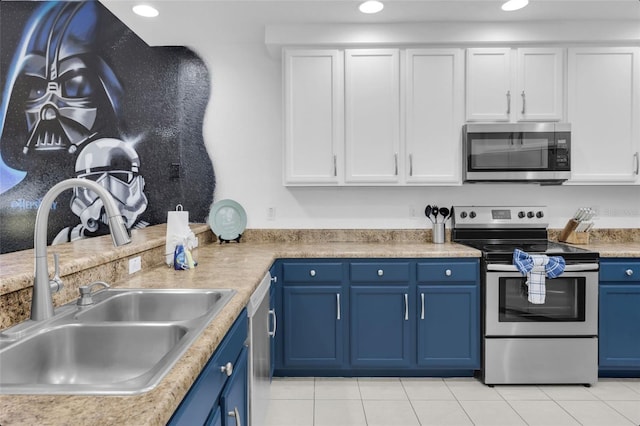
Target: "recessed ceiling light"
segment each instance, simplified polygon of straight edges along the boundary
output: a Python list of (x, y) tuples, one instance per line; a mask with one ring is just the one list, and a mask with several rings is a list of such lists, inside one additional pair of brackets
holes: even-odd
[(360, 4), (359, 9), (362, 13), (371, 14), (377, 13), (381, 11), (384, 7), (383, 3), (379, 1), (373, 0), (369, 0)]
[(137, 14), (138, 15), (145, 17), (155, 17), (159, 15), (159, 14), (158, 10), (151, 6), (147, 5), (137, 5), (132, 8), (133, 12)]
[(529, 1), (527, 0), (509, 0), (502, 5), (502, 10), (507, 11), (514, 11), (523, 8), (528, 5)]

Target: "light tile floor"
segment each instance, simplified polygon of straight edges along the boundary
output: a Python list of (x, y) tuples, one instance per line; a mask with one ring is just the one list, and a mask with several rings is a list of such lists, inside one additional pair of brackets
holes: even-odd
[(548, 426), (581, 425), (596, 426), (640, 426), (640, 379), (601, 379), (598, 384), (589, 388), (581, 386), (531, 385), (523, 386), (517, 385), (489, 387), (474, 378), (306, 378), (274, 378), (271, 389), (271, 399), (265, 426), (460, 426), (464, 425), (513, 426), (517, 425)]

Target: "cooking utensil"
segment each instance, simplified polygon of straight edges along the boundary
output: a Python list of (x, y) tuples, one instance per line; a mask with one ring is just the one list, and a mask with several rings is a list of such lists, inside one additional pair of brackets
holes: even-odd
[(432, 209), (431, 205), (427, 205), (425, 209), (425, 215), (433, 224), (433, 220), (431, 218)]
[(432, 212), (434, 219), (433, 223), (438, 223), (437, 218), (439, 210), (437, 206), (435, 204), (432, 208)]
[(444, 207), (443, 207), (439, 209), (439, 214), (443, 216), (442, 224), (443, 223), (445, 223), (449, 217), (450, 215), (450, 211), (448, 208)]

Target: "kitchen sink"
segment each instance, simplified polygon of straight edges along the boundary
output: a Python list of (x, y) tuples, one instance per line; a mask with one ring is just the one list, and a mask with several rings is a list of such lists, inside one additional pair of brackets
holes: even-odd
[(110, 288), (92, 294), (94, 305), (78, 306), (74, 302), (58, 308), (53, 318), (42, 321), (27, 321), (0, 333), (0, 394), (69, 394), (92, 395), (131, 395), (149, 391), (157, 385), (184, 353), (235, 294), (235, 289), (114, 289)]
[(190, 320), (206, 315), (212, 311), (224, 307), (227, 297), (233, 294), (234, 290), (175, 290), (149, 289), (139, 290), (113, 289), (109, 288), (95, 295), (94, 300), (100, 296), (106, 296), (106, 300), (98, 301), (89, 309), (82, 311), (75, 316), (80, 322), (127, 321), (140, 321), (144, 322), (167, 321), (181, 321)]

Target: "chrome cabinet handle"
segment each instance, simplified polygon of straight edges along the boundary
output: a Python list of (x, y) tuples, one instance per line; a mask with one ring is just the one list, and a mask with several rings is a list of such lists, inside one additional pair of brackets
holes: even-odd
[(398, 174), (398, 155), (396, 152), (394, 155), (394, 160), (395, 168), (394, 175), (397, 176)]
[(409, 154), (409, 176), (413, 176), (413, 167), (412, 154)]
[(222, 373), (226, 373), (226, 374), (228, 377), (232, 375), (233, 371), (233, 364), (230, 362), (229, 362), (222, 366), (220, 366), (220, 370)]
[(234, 411), (229, 411), (227, 416), (235, 418), (235, 420), (236, 426), (242, 426), (239, 412), (238, 407), (234, 407)]
[(525, 113), (526, 98), (525, 97), (525, 91), (523, 90), (521, 94), (522, 98), (522, 109), (521, 114), (524, 115)]
[(627, 269), (625, 272), (626, 275), (628, 276), (632, 276), (634, 272), (632, 269)]
[(635, 167), (634, 174), (637, 175), (638, 175), (640, 171), (640, 154), (637, 152), (635, 153), (634, 154)]
[(446, 269), (445, 271), (445, 275), (448, 277), (452, 275), (452, 271), (450, 269)]
[(424, 293), (421, 293), (421, 319), (424, 320), (425, 316), (425, 310), (424, 297)]
[(507, 101), (507, 109), (506, 114), (508, 115), (510, 114), (511, 96), (510, 91), (507, 91), (506, 95)]
[(341, 320), (341, 306), (340, 297), (340, 293), (336, 293), (337, 314), (336, 320)]
[(380, 277), (382, 277), (384, 274), (384, 270), (382, 269), (380, 269), (377, 271), (377, 275)]
[(409, 318), (408, 317), (408, 295), (406, 292), (404, 295), (405, 308), (405, 312), (404, 319), (406, 322)]
[(311, 277), (315, 277), (316, 275), (316, 270), (313, 269), (309, 271), (309, 273)]
[(276, 283), (278, 282), (278, 280), (277, 276), (273, 276), (275, 277), (271, 277), (271, 282)]
[(337, 177), (337, 157), (334, 153), (333, 158), (334, 177)]
[(275, 311), (276, 310), (270, 309), (269, 311), (269, 315), (272, 316), (273, 320), (273, 330), (268, 332), (268, 335), (271, 337), (275, 337), (277, 328), (277, 317)]

